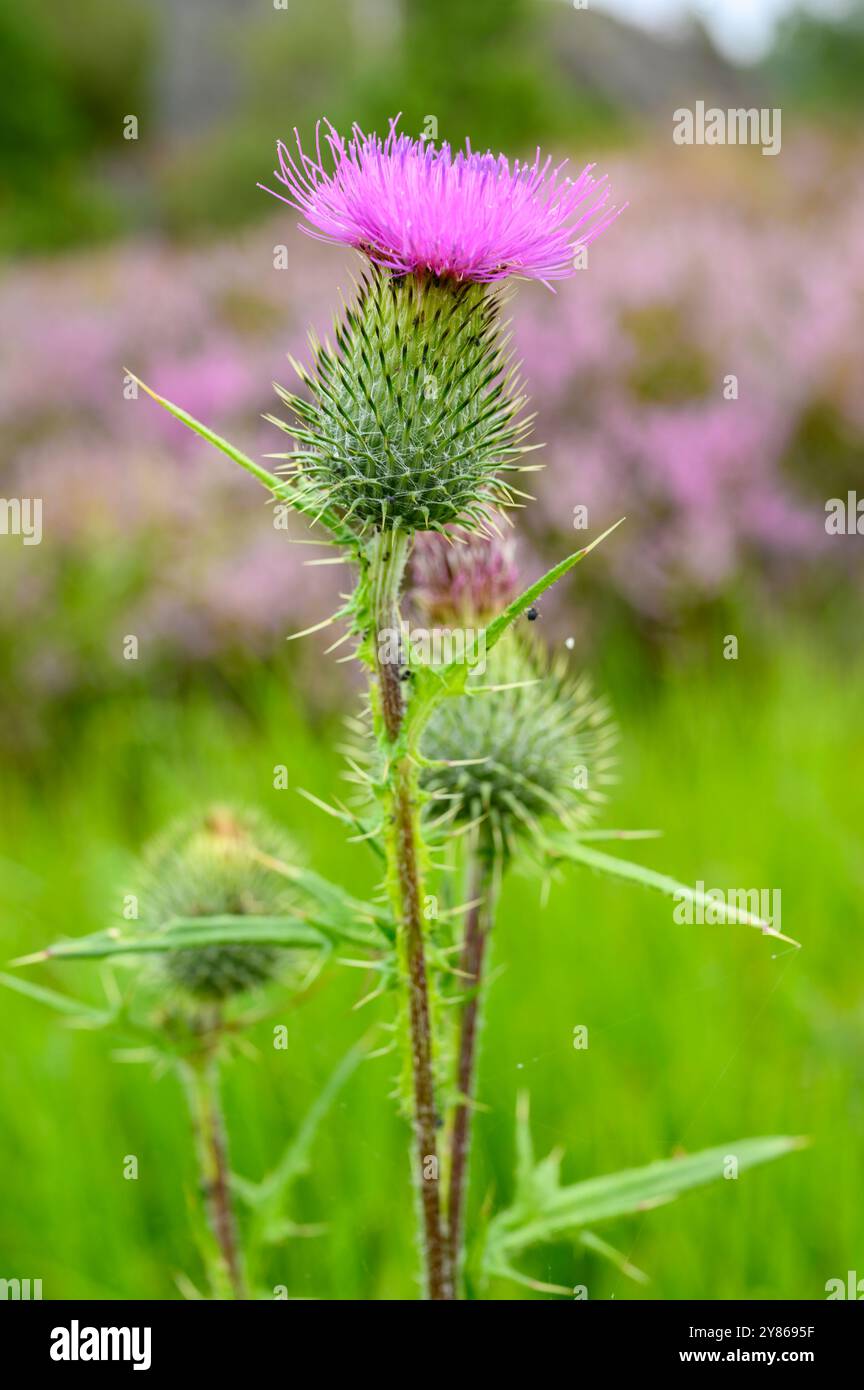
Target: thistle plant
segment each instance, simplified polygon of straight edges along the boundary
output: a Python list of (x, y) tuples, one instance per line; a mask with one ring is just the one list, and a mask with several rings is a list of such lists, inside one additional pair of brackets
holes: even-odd
[[(549, 283), (569, 277), (587, 247), (618, 217), (605, 181), (587, 168), (573, 179), (539, 155), (529, 164), (409, 138), (393, 123), (385, 140), (355, 129), (347, 142), (332, 127), (316, 132), (314, 154), (279, 144), (274, 195), (298, 211), (310, 236), (355, 247), (366, 263), (349, 302), (337, 316), (332, 342), (312, 340), (312, 363), (297, 367), (300, 391), (276, 387), (288, 418), (268, 417), (292, 442), (272, 471), (145, 386), (157, 403), (256, 477), (278, 505), (292, 507), (353, 572), (354, 585), (337, 611), (308, 632), (339, 622), (344, 629), (330, 650), (348, 641), (366, 674), (372, 756), (351, 766), (366, 791), (363, 807), (324, 806), (382, 861), (386, 908), (357, 903), (334, 885), (304, 880), (317, 908), (310, 918), (293, 913), (285, 932), (211, 916), (207, 944), (270, 948), (293, 943), (301, 928), (321, 945), (352, 940), (398, 988), (398, 1040), (404, 1063), (403, 1105), (411, 1123), (426, 1295), (439, 1302), (459, 1296), (469, 1127), (483, 958), (497, 892), (509, 864), (527, 852), (551, 867), (569, 860), (672, 892), (681, 885), (593, 849), (585, 826), (609, 772), (610, 728), (605, 706), (528, 640), (526, 628), (540, 598), (615, 530), (617, 522), (520, 593), (509, 584), (506, 553), (487, 563), (483, 602), (471, 591), (471, 619), (483, 626), (479, 648), (424, 660), (404, 637), (401, 607), (409, 560), (438, 532), (440, 545), (467, 546), (505, 531), (511, 511), (530, 500), (513, 479), (529, 469), (531, 421), (502, 316), (506, 281), (519, 278)], [(546, 1166), (525, 1161), (516, 1205), (490, 1225), (485, 1272), (512, 1269), (512, 1255), (545, 1230), (561, 1233), (543, 1203), (571, 1214)], [(426, 912), (444, 855), (459, 840), (468, 845), (469, 896), (437, 917)], [(460, 1039), (452, 1046), (453, 1003), (457, 1003)], [(727, 918), (768, 925), (730, 907)], [(585, 787), (574, 785), (574, 767), (588, 769)], [(242, 969), (261, 969), (261, 957), (248, 957)]]
[[(300, 999), (328, 960), (331, 943), (342, 939), (345, 918), (355, 925), (348, 935), (365, 946), (384, 945), (386, 937), (367, 936), (360, 922), (380, 920), (380, 913), (338, 893), (302, 866), (293, 843), (279, 828), (257, 812), (216, 805), (171, 824), (146, 847), (135, 875), (132, 919), (102, 932), (59, 942), (15, 964), (49, 960), (86, 959), (102, 961), (105, 1008), (93, 1008), (70, 997), (8, 975), (1, 982), (55, 1009), (80, 1027), (109, 1029), (124, 1045), (117, 1058), (177, 1073), (187, 1098), (204, 1219), (194, 1224), (211, 1298), (245, 1299), (254, 1296), (247, 1259), (292, 1230), (283, 1212), (290, 1186), (304, 1169), (315, 1130), (332, 1098), (365, 1053), (365, 1044), (353, 1049), (340, 1065), (273, 1171), (258, 1183), (240, 1179), (231, 1171), (228, 1133), (221, 1095), (223, 1066), (239, 1050), (251, 1050), (246, 1032), (273, 1012), (272, 997)], [(242, 1241), (236, 1211), (238, 1197), (249, 1210), (249, 1239)], [(190, 1297), (201, 1297), (185, 1274), (177, 1280)]]

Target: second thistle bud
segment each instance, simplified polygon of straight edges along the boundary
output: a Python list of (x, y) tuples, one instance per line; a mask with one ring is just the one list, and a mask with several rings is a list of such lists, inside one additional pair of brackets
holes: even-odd
[[(153, 842), (145, 855), (141, 893), (142, 921), (157, 930), (177, 918), (232, 916), (276, 916), (291, 910), (291, 887), (263, 861), (269, 858), (294, 863), (294, 850), (286, 836), (258, 814), (219, 806), (173, 825)], [(195, 1000), (217, 1002), (266, 983), (274, 976), (284, 952), (271, 946), (233, 944), (185, 948), (167, 952), (160, 958), (167, 978)]]
[[(422, 787), (455, 822), (483, 826), (493, 848), (504, 854), (512, 853), (518, 840), (537, 830), (548, 817), (574, 828), (589, 818), (611, 776), (615, 727), (604, 702), (593, 695), (587, 677), (572, 679), (562, 661), (550, 662), (536, 641), (510, 631), (493, 650), (480, 680), (479, 672), (469, 686), (469, 694), (436, 708), (424, 733), (422, 752), (431, 764), (423, 774)], [(417, 538), (411, 564), (412, 596), (415, 604), (436, 621), (486, 624), (515, 597), (518, 577), (513, 542), (467, 535), (454, 529), (450, 537), (429, 535)]]

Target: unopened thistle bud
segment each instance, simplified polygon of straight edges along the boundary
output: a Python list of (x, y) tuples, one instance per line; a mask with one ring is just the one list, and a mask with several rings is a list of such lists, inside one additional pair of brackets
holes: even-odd
[(469, 625), (478, 621), (485, 623), (505, 608), (518, 592), (519, 575), (516, 559), (516, 542), (511, 538), (477, 536), (460, 527), (453, 527), (441, 535), (420, 534), (416, 537), (409, 570), (409, 592), (413, 602), (433, 624), (446, 625), (456, 622)]
[[(433, 799), (433, 807), (456, 823), (479, 825), (496, 851), (511, 854), (521, 835), (542, 833), (542, 820), (550, 818), (575, 828), (590, 818), (611, 779), (615, 730), (605, 703), (592, 695), (588, 678), (572, 679), (565, 660), (549, 661), (535, 640), (510, 631), (490, 653), (483, 672), (471, 677), (467, 695), (437, 707), (425, 732), (421, 752), (434, 764), (424, 772), (423, 788)], [(437, 621), (484, 625), (511, 601), (519, 587), (513, 542), (495, 537), (487, 538), (452, 532), (449, 536), (433, 535), (417, 537), (410, 569), (412, 601)]]
[[(292, 899), (287, 882), (263, 862), (261, 856), (291, 863), (297, 860), (289, 838), (259, 814), (219, 806), (175, 824), (152, 842), (144, 857), (140, 901), (142, 924), (154, 931), (175, 919), (229, 915), (250, 916), (276, 916), (290, 910)], [(173, 950), (159, 957), (164, 971), (174, 984), (199, 1001), (217, 1002), (268, 982), (286, 953), (270, 946), (217, 945)]]

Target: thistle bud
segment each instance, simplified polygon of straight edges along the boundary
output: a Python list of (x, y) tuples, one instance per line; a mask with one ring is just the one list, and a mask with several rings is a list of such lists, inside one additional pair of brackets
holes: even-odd
[(406, 531), (436, 530), (458, 520), (473, 528), (482, 527), (491, 513), (515, 500), (505, 474), (518, 470), (529, 420), (519, 418), (523, 403), (499, 327), (499, 298), (480, 283), (441, 281), (430, 275), (397, 277), (374, 267), (364, 278), (358, 295), (338, 329), (335, 347), (317, 346), (314, 373), (299, 371), (312, 400), (278, 390), (295, 418), (293, 423), (278, 422), (301, 446), (283, 470), (351, 524), (360, 535), (370, 528), (394, 526)]
[[(152, 842), (144, 857), (140, 899), (142, 923), (153, 931), (165, 926), (174, 919), (228, 915), (251, 916), (277, 916), (291, 909), (292, 897), (287, 881), (262, 862), (260, 855), (289, 862), (297, 862), (292, 845), (282, 832), (257, 813), (218, 806), (175, 824)], [(161, 967), (171, 982), (198, 1001), (218, 1002), (268, 982), (286, 953), (271, 946), (217, 945), (173, 950), (160, 957)]]
[(605, 798), (604, 788), (611, 782), (616, 731), (606, 703), (593, 695), (588, 677), (569, 677), (564, 663), (545, 660), (522, 639), (508, 634), (492, 652), (482, 684), (498, 687), (484, 692), (475, 685), (472, 693), (438, 706), (425, 733), (421, 752), (434, 763), (424, 774), (423, 787), (441, 809), (448, 806), (454, 823), (477, 823), (497, 853), (511, 856), (521, 840), (542, 834), (542, 822), (551, 818), (574, 829), (588, 821)]

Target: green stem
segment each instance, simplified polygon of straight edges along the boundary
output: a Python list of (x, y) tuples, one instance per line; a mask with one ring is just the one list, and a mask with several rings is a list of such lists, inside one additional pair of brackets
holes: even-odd
[(221, 1293), (236, 1300), (246, 1300), (247, 1294), (230, 1188), (230, 1172), (225, 1122), (220, 1093), (218, 1042), (187, 1059), (182, 1066), (196, 1146), (201, 1185), (208, 1221), (217, 1249), (216, 1268), (210, 1272), (217, 1298)]
[(438, 1137), (438, 1113), (435, 1095), (433, 1029), (425, 948), (416, 766), (403, 736), (405, 707), (401, 665), (393, 658), (400, 631), (399, 597), (410, 538), (397, 530), (379, 534), (371, 547), (369, 579), (372, 615), (377, 701), (373, 699), (378, 732), (387, 760), (384, 801), (388, 882), (399, 931), (401, 973), (406, 999), (410, 1044), (415, 1165), (421, 1207), (427, 1295), (430, 1300), (445, 1301), (453, 1298), (451, 1260), (441, 1215), (437, 1145)]
[(464, 1214), (468, 1183), (471, 1136), (471, 1123), (482, 1003), (483, 975), (488, 940), (492, 925), (494, 906), (495, 865), (491, 855), (478, 850), (472, 863), (470, 897), (472, 905), (466, 917), (460, 965), (461, 976), (467, 995), (461, 1011), (456, 1081), (458, 1098), (453, 1113), (450, 1146), (450, 1170), (448, 1200), (448, 1233), (451, 1261), (458, 1286), (463, 1262)]

